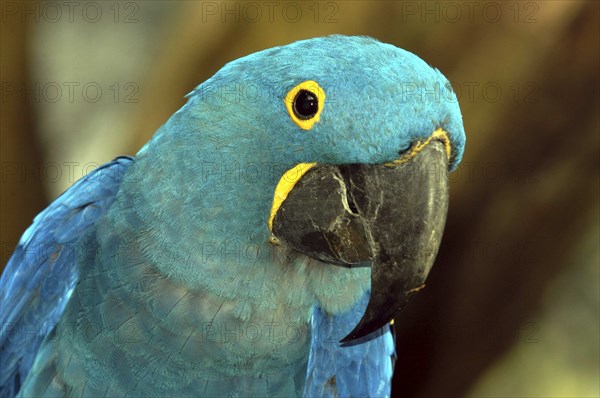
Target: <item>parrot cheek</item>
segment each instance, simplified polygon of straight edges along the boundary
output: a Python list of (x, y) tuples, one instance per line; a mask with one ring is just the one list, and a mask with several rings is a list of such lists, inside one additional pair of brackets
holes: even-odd
[(413, 294), (422, 288), (437, 253), (440, 244), (448, 207), (448, 177), (449, 143), (445, 135), (437, 136), (437, 132), (424, 142), (417, 144), (397, 161), (387, 164), (314, 165), (296, 181), (284, 200), (273, 210), (271, 224), (272, 242), (285, 245), (303, 254), (324, 262), (348, 267), (371, 265), (371, 296), (363, 317), (355, 328), (341, 341), (346, 343), (364, 337), (380, 328), (397, 316)]

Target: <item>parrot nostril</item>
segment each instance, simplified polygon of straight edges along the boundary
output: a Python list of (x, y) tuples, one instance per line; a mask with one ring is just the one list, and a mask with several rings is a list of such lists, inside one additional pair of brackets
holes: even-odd
[(398, 155), (401, 156), (405, 154), (406, 152), (410, 150), (412, 146), (411, 144), (407, 144), (405, 147), (398, 150)]

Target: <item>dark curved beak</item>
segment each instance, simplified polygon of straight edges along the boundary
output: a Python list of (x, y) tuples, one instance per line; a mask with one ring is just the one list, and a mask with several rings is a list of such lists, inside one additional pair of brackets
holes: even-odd
[(448, 206), (448, 142), (431, 140), (425, 145), (418, 145), (396, 163), (381, 165), (351, 164), (345, 165), (316, 165), (300, 178), (276, 212), (272, 222), (272, 233), (275, 239), (308, 256), (333, 264), (349, 266), (364, 265), (371, 260), (371, 296), (363, 317), (352, 331), (341, 341), (346, 343), (366, 336), (379, 329), (398, 315), (413, 294), (422, 288), (437, 253), (443, 232)]

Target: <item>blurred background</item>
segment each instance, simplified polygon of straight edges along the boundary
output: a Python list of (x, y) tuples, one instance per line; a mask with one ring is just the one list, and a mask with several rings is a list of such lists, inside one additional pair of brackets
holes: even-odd
[(599, 228), (600, 92), (600, 3), (595, 1), (491, 1), (445, 2), (391, 1), (225, 2), (1, 1), (1, 250), (3, 268), (20, 236), (36, 214), (78, 178), (119, 154), (134, 154), (162, 123), (185, 102), (183, 96), (229, 61), (253, 52), (301, 39), (334, 33), (371, 36), (415, 53), (449, 77), (460, 100), (468, 139), (464, 161), (451, 178), (451, 201), (444, 239), (426, 288), (415, 297), (396, 324), (398, 360), (394, 380), (395, 397), (600, 397), (600, 232)]

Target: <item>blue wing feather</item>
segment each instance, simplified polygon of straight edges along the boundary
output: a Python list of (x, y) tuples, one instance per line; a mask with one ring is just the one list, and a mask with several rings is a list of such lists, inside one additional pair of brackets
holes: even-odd
[(366, 292), (359, 302), (347, 312), (337, 315), (328, 314), (320, 308), (315, 309), (312, 316), (312, 335), (304, 397), (348, 397), (353, 396), (390, 397), (391, 381), (395, 359), (394, 341), (391, 326), (387, 325), (377, 332), (377, 337), (370, 336), (353, 345), (347, 346), (340, 346), (339, 341), (349, 333), (361, 318), (368, 302), (370, 292)]
[(84, 233), (106, 210), (113, 202), (125, 172), (133, 161), (128, 157), (119, 157), (95, 170), (78, 181), (35, 218), (31, 226), (26, 230), (13, 254), (9, 260), (0, 281), (0, 397), (14, 397), (18, 392), (21, 384), (29, 372), (43, 340), (59, 321), (79, 277), (79, 267), (76, 260), (80, 250), (85, 249), (78, 246), (79, 239)]

